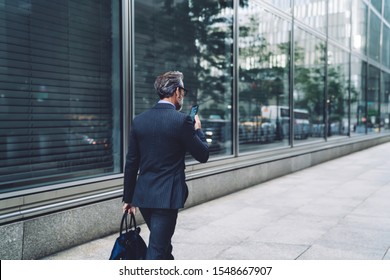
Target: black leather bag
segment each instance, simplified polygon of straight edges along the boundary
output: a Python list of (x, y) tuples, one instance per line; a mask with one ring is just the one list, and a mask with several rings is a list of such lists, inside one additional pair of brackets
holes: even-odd
[[(135, 217), (132, 212), (130, 216), (126, 211), (123, 215), (121, 222), (119, 236), (116, 240), (110, 256), (109, 260), (141, 260), (145, 259), (147, 247), (145, 242), (139, 234), (141, 229), (137, 227)], [(129, 215), (130, 217), (130, 224), (129, 221)]]

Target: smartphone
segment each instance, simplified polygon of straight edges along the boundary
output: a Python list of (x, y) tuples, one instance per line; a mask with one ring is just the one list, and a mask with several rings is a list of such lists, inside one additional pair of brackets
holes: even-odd
[(195, 116), (198, 112), (199, 106), (197, 105), (193, 105), (191, 109), (190, 114), (189, 114), (193, 122), (194, 124), (195, 122)]

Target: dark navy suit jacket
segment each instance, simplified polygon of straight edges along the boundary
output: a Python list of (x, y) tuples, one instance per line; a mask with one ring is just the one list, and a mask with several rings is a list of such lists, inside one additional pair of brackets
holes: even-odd
[(208, 161), (209, 155), (208, 146), (206, 139), (202, 130), (195, 130), (190, 117), (183, 113), (176, 111), (174, 105), (163, 103), (157, 103), (154, 107), (142, 113), (134, 118), (129, 141), (129, 147), (126, 159), (124, 177), (124, 192), (123, 201), (137, 207), (146, 208), (153, 208), (176, 209), (183, 208), (188, 195), (188, 189), (185, 180), (185, 155), (187, 151), (198, 161), (203, 163)]

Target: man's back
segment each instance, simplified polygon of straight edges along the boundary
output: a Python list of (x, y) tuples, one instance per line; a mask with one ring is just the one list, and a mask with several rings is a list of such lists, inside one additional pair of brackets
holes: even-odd
[(172, 252), (172, 237), (175, 230), (179, 208), (183, 207), (188, 195), (188, 190), (185, 180), (185, 155), (187, 151), (197, 160), (201, 162), (206, 162), (209, 156), (208, 145), (201, 129), (201, 123), (199, 117), (195, 114), (195, 122), (188, 116), (179, 112), (183, 106), (184, 98), (188, 92), (184, 87), (183, 81), (184, 77), (182, 73), (177, 71), (169, 71), (157, 77), (154, 86), (160, 99), (159, 103), (153, 108), (141, 114), (134, 119), (129, 139), (129, 148), (126, 158), (124, 181), (123, 210), (134, 213), (138, 207), (150, 231), (149, 240), (146, 259), (174, 259)]
[[(185, 181), (185, 176), (184, 172), (185, 166), (184, 160), (187, 150), (196, 159), (201, 162), (206, 162), (208, 159), (208, 147), (204, 136), (201, 131), (195, 131), (190, 118), (184, 114), (177, 111), (171, 104), (159, 103), (154, 107), (136, 117), (133, 122), (132, 132), (130, 138), (129, 153), (126, 162), (126, 166), (138, 166), (139, 170), (139, 174), (134, 193), (133, 204), (139, 207), (162, 208), (182, 208), (188, 195), (188, 191)], [(135, 183), (134, 178), (130, 182)], [(134, 177), (135, 170), (132, 173)]]

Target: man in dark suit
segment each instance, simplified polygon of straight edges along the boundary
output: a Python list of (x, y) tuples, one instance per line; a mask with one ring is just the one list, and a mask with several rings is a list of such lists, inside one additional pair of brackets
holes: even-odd
[(146, 259), (173, 259), (171, 239), (175, 231), (178, 209), (183, 208), (188, 195), (188, 188), (185, 181), (185, 155), (188, 151), (198, 162), (206, 163), (209, 157), (208, 145), (201, 129), (201, 122), (196, 114), (194, 125), (190, 116), (180, 112), (186, 92), (183, 82), (183, 74), (177, 71), (171, 71), (158, 76), (154, 85), (160, 100), (155, 106), (134, 118), (130, 135), (128, 152), (126, 158), (124, 181), (123, 211), (134, 212), (137, 206), (138, 207), (150, 231), (149, 241)]

